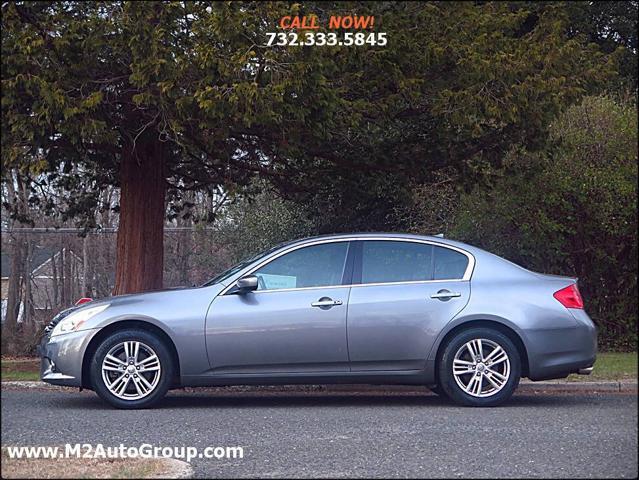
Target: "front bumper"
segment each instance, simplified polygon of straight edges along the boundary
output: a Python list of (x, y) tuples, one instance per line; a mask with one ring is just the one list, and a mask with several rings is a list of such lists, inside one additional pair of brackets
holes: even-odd
[(42, 381), (55, 385), (75, 387), (82, 387), (82, 369), (84, 354), (89, 343), (94, 334), (99, 330), (92, 329), (69, 333), (52, 337), (44, 336), (38, 348), (41, 358), (41, 363), (40, 376)]
[(597, 345), (597, 331), (595, 325), (584, 310), (569, 309), (577, 324), (566, 328), (535, 330), (526, 330), (529, 365), (529, 379), (534, 380), (546, 380), (566, 377), (574, 373), (587, 375), (591, 373), (596, 359)]

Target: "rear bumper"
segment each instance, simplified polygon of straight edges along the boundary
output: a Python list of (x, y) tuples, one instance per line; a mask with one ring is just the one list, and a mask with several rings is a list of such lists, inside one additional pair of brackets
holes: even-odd
[(563, 328), (536, 330), (529, 330), (525, 331), (529, 362), (529, 379), (534, 380), (545, 380), (559, 378), (564, 378), (572, 373), (591, 374), (596, 359), (597, 343), (597, 331), (593, 322), (583, 310), (569, 309), (575, 320), (575, 324)]
[(38, 349), (41, 356), (40, 376), (42, 381), (55, 385), (63, 386), (78, 387), (82, 387), (82, 368), (84, 353), (89, 342), (97, 330), (83, 330), (85, 331), (74, 332), (49, 338), (44, 337)]

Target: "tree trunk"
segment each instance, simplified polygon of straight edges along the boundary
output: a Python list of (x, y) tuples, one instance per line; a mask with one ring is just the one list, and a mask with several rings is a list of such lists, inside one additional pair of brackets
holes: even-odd
[[(8, 349), (6, 353), (16, 353), (16, 347), (15, 343), (17, 339), (17, 322), (19, 314), (22, 294), (22, 271), (24, 263), (23, 255), (24, 257), (23, 238), (19, 235), (12, 235), (9, 244), (9, 252), (11, 256), (11, 272), (9, 278), (8, 285), (6, 315), (4, 320), (4, 324), (2, 329), (3, 347)], [(16, 195), (16, 191), (14, 181), (14, 172), (10, 170), (6, 184), (7, 188), (7, 201), (12, 203), (14, 207), (20, 208), (20, 200)]]
[(52, 276), (53, 296), (54, 296), (52, 308), (56, 308), (61, 305), (59, 293), (59, 284), (58, 269), (57, 269), (55, 253), (53, 253), (50, 260), (52, 267)]
[(58, 262), (58, 266), (60, 285), (60, 296), (61, 304), (64, 308), (68, 308), (68, 294), (66, 286), (66, 272), (64, 266), (64, 244), (61, 238), (59, 243)]
[(30, 331), (32, 326), (34, 313), (32, 289), (32, 269), (33, 247), (31, 240), (27, 239), (25, 243), (24, 272), (24, 279), (23, 324), (25, 330)]
[(85, 235), (82, 241), (82, 271), (80, 279), (81, 279), (80, 290), (80, 295), (83, 297), (90, 297), (87, 292), (87, 286), (88, 266), (87, 245), (88, 235)]
[(148, 291), (161, 289), (163, 284), (163, 234), (165, 211), (166, 178), (165, 173), (166, 145), (158, 139), (157, 133), (150, 128), (138, 137), (134, 148), (125, 145), (122, 157), (120, 177), (120, 215), (117, 239), (116, 272), (114, 295)]
[(17, 326), (17, 321), (20, 307), (21, 297), (21, 279), (24, 261), (23, 256), (24, 250), (20, 241), (15, 237), (13, 237), (10, 244), (11, 266), (11, 272), (8, 283), (7, 302), (6, 314), (3, 333), (13, 340), (16, 334)]

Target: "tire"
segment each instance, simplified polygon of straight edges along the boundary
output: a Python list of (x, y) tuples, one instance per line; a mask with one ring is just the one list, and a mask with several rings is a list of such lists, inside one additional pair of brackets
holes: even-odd
[[(124, 409), (139, 409), (151, 407), (163, 398), (171, 385), (174, 370), (172, 357), (165, 343), (155, 335), (147, 331), (139, 329), (125, 329), (114, 333), (103, 340), (96, 350), (91, 362), (90, 372), (93, 389), (104, 401), (117, 408)], [(132, 364), (126, 358), (137, 359)], [(105, 361), (108, 353), (109, 359)]]
[[(518, 385), (521, 375), (521, 361), (518, 350), (511, 340), (504, 334), (497, 330), (483, 327), (475, 327), (461, 332), (454, 337), (446, 344), (439, 362), (439, 371), (440, 387), (448, 397), (460, 405), (486, 407), (499, 405), (507, 401), (511, 397)], [(482, 360), (478, 361), (478, 340), (481, 340), (483, 361), (487, 359), (489, 363), (484, 364)], [(456, 363), (457, 375), (453, 374), (453, 367)], [(498, 360), (495, 364), (491, 360)]]

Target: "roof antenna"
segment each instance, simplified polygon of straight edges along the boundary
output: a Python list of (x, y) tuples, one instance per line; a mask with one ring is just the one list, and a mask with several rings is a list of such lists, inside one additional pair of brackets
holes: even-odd
[(434, 237), (444, 238), (444, 234), (442, 233), (437, 233), (439, 234), (435, 234)]

